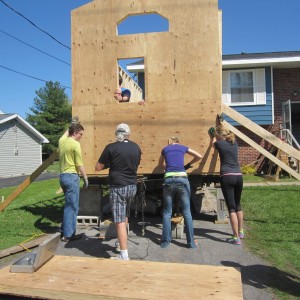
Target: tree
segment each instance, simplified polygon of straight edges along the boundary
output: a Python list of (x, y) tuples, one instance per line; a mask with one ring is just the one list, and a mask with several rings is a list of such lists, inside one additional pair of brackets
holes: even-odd
[(45, 136), (50, 142), (49, 144), (43, 144), (43, 153), (51, 154), (58, 146), (58, 141), (60, 137), (66, 129), (68, 123), (70, 123), (72, 116), (72, 106), (70, 101), (68, 97), (65, 92), (65, 89), (61, 87), (59, 82), (54, 82), (50, 81), (45, 83), (45, 87), (41, 88), (34, 93), (38, 96), (34, 98), (34, 106), (29, 108), (33, 114), (27, 114), (26, 119), (31, 125)]

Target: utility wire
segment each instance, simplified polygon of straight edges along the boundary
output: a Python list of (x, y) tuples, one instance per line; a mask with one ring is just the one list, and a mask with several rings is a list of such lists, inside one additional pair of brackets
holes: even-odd
[(70, 50), (72, 49), (68, 46), (64, 44), (59, 41), (54, 37), (50, 34), (36, 25), (30, 20), (22, 14), (17, 11), (6, 3), (5, 1), (1, 0), (0, 1), (2, 3), (10, 9), (17, 14), (22, 17), (30, 23), (35, 27), (47, 35), (55, 41), (61, 45), (69, 49)]
[[(32, 78), (36, 80), (44, 82), (48, 82), (49, 80), (48, 81), (46, 80), (41, 79), (33, 76), (22, 73), (12, 69), (4, 66), (2, 65), (0, 65), (1, 68), (8, 70), (12, 72), (20, 74), (27, 77)], [(71, 89), (71, 87), (60, 85), (62, 87), (69, 89)]]
[(37, 48), (19, 39), (4, 31), (0, 29), (0, 33), (1, 32), (14, 39), (32, 48), (48, 56), (52, 57), (52, 58), (57, 60), (70, 66), (71, 64), (60, 59)]

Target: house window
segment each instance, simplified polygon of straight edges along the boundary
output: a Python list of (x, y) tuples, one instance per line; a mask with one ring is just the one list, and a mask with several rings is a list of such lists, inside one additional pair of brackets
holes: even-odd
[(230, 72), (230, 76), (231, 104), (235, 103), (248, 102), (253, 103), (254, 101), (254, 90), (253, 77), (253, 73), (252, 71), (249, 71), (245, 72)]
[(259, 105), (266, 104), (266, 94), (265, 73), (265, 69), (260, 69), (238, 70), (231, 70), (222, 72), (222, 99), (223, 103), (233, 106), (252, 105)]

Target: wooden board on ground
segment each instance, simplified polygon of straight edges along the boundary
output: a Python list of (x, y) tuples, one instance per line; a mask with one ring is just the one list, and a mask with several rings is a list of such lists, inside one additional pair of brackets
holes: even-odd
[(46, 299), (155, 299), (163, 298), (168, 299), (219, 299), (226, 300), (243, 299), (241, 279), (241, 273), (236, 269), (231, 267), (173, 263), (142, 261), (118, 261), (109, 259), (65, 256), (55, 256), (34, 274), (22, 273), (10, 273), (9, 266), (0, 270), (0, 295), (20, 295), (30, 297), (42, 297)]

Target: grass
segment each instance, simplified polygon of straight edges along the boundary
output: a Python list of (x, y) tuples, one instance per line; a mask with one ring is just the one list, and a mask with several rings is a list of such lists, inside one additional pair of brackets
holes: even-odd
[[(299, 233), (300, 223), (299, 219), (300, 205), (299, 196), (300, 186), (268, 186), (258, 187), (244, 187), (242, 203), (245, 216), (246, 239), (244, 243), (252, 253), (259, 256), (271, 265), (267, 270), (267, 275), (263, 282), (255, 283), (263, 288), (270, 287), (279, 299), (296, 299), (300, 297), (300, 238)], [(19, 244), (34, 236), (44, 233), (56, 232), (62, 220), (64, 197), (56, 194), (60, 184), (56, 178), (48, 181), (34, 182), (9, 205), (5, 210), (0, 213), (0, 250)], [(258, 176), (244, 175), (245, 182), (261, 179), (264, 183), (265, 179)], [(1, 189), (0, 195), (8, 196), (16, 187)], [(250, 270), (255, 276), (255, 271), (259, 272), (263, 265)], [(280, 179), (290, 181), (289, 177)]]
[(59, 173), (60, 171), (59, 161), (54, 161), (46, 170), (47, 173)]
[[(252, 175), (246, 174), (248, 175), (243, 175), (243, 178), (244, 182), (248, 183), (262, 183), (266, 182), (266, 178), (265, 180), (264, 175), (256, 174), (257, 175)], [(292, 177), (291, 177), (284, 175), (280, 175), (279, 178), (279, 182), (296, 182), (297, 180)]]
[[(57, 179), (52, 179), (52, 180), (33, 183), (24, 191), (8, 206), (0, 214), (0, 250), (8, 248), (21, 243), (34, 236), (46, 233), (56, 232), (62, 218), (64, 200), (63, 195), (57, 195), (56, 192), (59, 188), (59, 183)], [(1, 195), (7, 197), (16, 187), (7, 188), (1, 189)]]
[(243, 208), (245, 215), (246, 237), (245, 242), (251, 252), (261, 257), (272, 265), (268, 270), (268, 277), (265, 284), (273, 289), (276, 295), (280, 299), (299, 299), (300, 295), (300, 232), (299, 234), (300, 222), (299, 216), (300, 208), (300, 203), (299, 198), (300, 186), (270, 186), (266, 187), (245, 187), (243, 193)]

